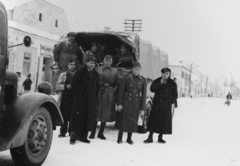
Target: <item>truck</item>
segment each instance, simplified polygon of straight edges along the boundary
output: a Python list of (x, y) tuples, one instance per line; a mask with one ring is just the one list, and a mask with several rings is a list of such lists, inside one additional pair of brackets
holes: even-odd
[[(0, 2), (0, 42), (0, 151), (10, 150), (13, 161), (20, 166), (39, 166), (43, 163), (47, 156), (51, 146), (53, 134), (53, 130), (58, 126), (62, 125), (63, 121), (59, 108), (55, 100), (50, 96), (43, 93), (27, 93), (19, 96), (17, 95), (18, 79), (17, 73), (6, 70), (8, 63), (8, 24), (7, 13), (4, 5)], [(29, 47), (31, 43), (30, 37), (25, 37), (23, 43), (26, 47)]]
[[(97, 42), (99, 46), (104, 43), (107, 47), (108, 54), (115, 56), (117, 51), (115, 50), (122, 44), (127, 45), (134, 56), (134, 59), (140, 63), (142, 67), (141, 75), (145, 77), (147, 81), (147, 90), (146, 109), (145, 114), (142, 118), (142, 124), (138, 128), (138, 133), (145, 133), (147, 125), (148, 118), (150, 114), (152, 105), (153, 93), (150, 92), (150, 86), (153, 80), (161, 76), (161, 69), (168, 66), (168, 54), (152, 44), (150, 41), (145, 40), (140, 37), (140, 34), (131, 32), (105, 31), (98, 30), (96, 31), (82, 31), (76, 32), (76, 36), (75, 40), (82, 51), (83, 55), (84, 53), (91, 48), (91, 41)], [(116, 65), (121, 77), (131, 72), (131, 68), (127, 68), (120, 64)], [(63, 40), (67, 37), (66, 37), (61, 40)]]

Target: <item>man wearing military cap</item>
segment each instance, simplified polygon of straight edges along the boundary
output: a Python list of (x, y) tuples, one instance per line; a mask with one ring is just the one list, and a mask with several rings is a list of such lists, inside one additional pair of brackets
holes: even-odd
[(119, 131), (118, 136), (117, 143), (121, 144), (122, 140), (123, 132), (128, 132), (127, 140), (127, 144), (128, 143), (132, 145), (133, 144), (132, 137), (132, 132), (136, 132), (138, 128), (138, 119), (140, 114), (143, 115), (146, 107), (146, 80), (144, 77), (140, 76), (141, 69), (141, 65), (137, 62), (133, 64), (132, 73), (128, 75), (126, 75), (120, 83), (120, 85), (117, 96), (117, 110), (119, 111), (117, 119), (115, 126)]
[(111, 122), (115, 121), (115, 99), (117, 87), (117, 85), (116, 81), (118, 77), (118, 70), (115, 68), (111, 66), (113, 61), (112, 56), (107, 54), (104, 58), (103, 62), (103, 66), (101, 66), (95, 70), (97, 71), (100, 85), (100, 90), (98, 96), (99, 102), (99, 106), (98, 115), (91, 134), (89, 138), (94, 140), (97, 124), (98, 121), (102, 122), (101, 123), (100, 129), (98, 134), (98, 138), (104, 140), (106, 139), (104, 135), (103, 134), (106, 123), (107, 122)]
[(61, 72), (63, 72), (67, 71), (68, 67), (68, 64), (70, 59), (75, 59), (77, 62), (77, 68), (79, 68), (79, 65), (82, 64), (83, 64), (83, 56), (81, 51), (79, 47), (75, 41), (76, 33), (74, 32), (69, 32), (67, 35), (67, 39), (56, 44), (53, 50), (53, 52), (55, 64), (59, 66)]
[(161, 143), (166, 143), (166, 142), (163, 138), (163, 134), (172, 134), (172, 111), (173, 107), (178, 95), (177, 92), (177, 86), (175, 82), (170, 78), (171, 76), (171, 71), (170, 69), (166, 67), (161, 70), (162, 76), (154, 80), (150, 87), (150, 91), (154, 93), (155, 93), (154, 96), (152, 109), (148, 120), (147, 129), (149, 131), (149, 135), (147, 139), (143, 142), (146, 143), (152, 143), (153, 141), (153, 133), (157, 133), (159, 134), (158, 138), (158, 142)]
[(98, 98), (97, 96), (99, 89), (98, 73), (96, 72), (94, 68), (95, 68), (96, 58), (94, 57), (88, 57), (86, 60), (86, 66), (77, 71), (73, 77), (71, 84), (72, 89), (75, 94), (73, 105), (73, 110), (71, 122), (71, 129), (70, 144), (75, 144), (75, 141), (78, 140), (85, 143), (90, 143), (90, 140), (87, 139), (88, 133), (88, 131), (92, 131), (93, 125), (96, 119), (96, 117), (98, 109)]

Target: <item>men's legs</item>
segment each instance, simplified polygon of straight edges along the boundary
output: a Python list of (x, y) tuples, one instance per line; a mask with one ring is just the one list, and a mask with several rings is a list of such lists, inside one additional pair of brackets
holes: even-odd
[(68, 108), (68, 104), (69, 104), (67, 100), (67, 97), (63, 95), (62, 98), (60, 109), (63, 117), (64, 123), (61, 127), (60, 130), (60, 134), (59, 136), (60, 138), (65, 137), (66, 131), (67, 133), (68, 122), (67, 111), (69, 111)]
[(90, 143), (91, 141), (87, 139), (88, 133), (88, 122), (87, 118), (88, 120), (87, 116), (87, 112), (86, 115), (82, 124), (82, 126), (80, 134), (79, 141), (86, 143)]
[(89, 137), (90, 139), (94, 139), (95, 137), (95, 136), (97, 125), (98, 122), (96, 120), (93, 125), (93, 130), (92, 128), (91, 135)]
[(119, 130), (117, 142), (119, 144), (123, 143), (122, 142), (123, 131), (121, 130)]
[(128, 132), (127, 142), (132, 145), (133, 144), (134, 144), (131, 138), (132, 138), (132, 132)]
[(151, 131), (149, 131), (149, 135), (147, 139), (143, 141), (145, 142), (143, 143), (152, 143), (153, 141), (153, 132)]
[(160, 133), (158, 137), (158, 142), (161, 143), (166, 143), (166, 141), (162, 139), (163, 135), (163, 134)]
[(98, 138), (99, 138), (103, 140), (106, 140), (106, 138), (103, 134), (105, 126), (106, 126), (106, 122), (101, 122), (100, 131), (99, 129)]

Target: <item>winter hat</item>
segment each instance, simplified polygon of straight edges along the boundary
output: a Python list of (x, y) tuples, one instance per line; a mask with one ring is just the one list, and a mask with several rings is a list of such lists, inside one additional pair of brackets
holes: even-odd
[(112, 56), (110, 55), (105, 55), (104, 58), (104, 60), (108, 60), (112, 59)]
[(86, 58), (86, 62), (92, 61), (96, 62), (96, 58), (94, 56), (90, 56)]
[(27, 77), (30, 78), (31, 76), (31, 74), (27, 74)]
[(76, 33), (74, 32), (69, 32), (67, 35), (67, 37), (72, 36), (76, 37)]
[(171, 74), (171, 69), (166, 67), (162, 69), (161, 72), (161, 73), (170, 72)]
[(142, 68), (141, 67), (141, 64), (137, 62), (133, 63), (133, 68), (138, 67)]

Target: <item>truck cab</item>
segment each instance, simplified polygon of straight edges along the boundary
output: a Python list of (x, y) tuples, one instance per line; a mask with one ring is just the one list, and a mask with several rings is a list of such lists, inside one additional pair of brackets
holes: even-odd
[[(58, 105), (51, 96), (41, 93), (34, 93), (24, 94), (20, 96), (17, 96), (18, 76), (15, 72), (11, 72), (6, 70), (8, 63), (8, 23), (7, 14), (4, 5), (0, 2), (0, 41), (0, 152), (6, 150), (10, 150), (12, 158), (17, 165), (39, 166), (43, 163), (47, 156), (51, 145), (54, 126), (60, 126), (63, 122), (63, 120)], [(26, 37), (24, 42), (18, 45), (30, 46), (31, 42), (30, 38)]]

